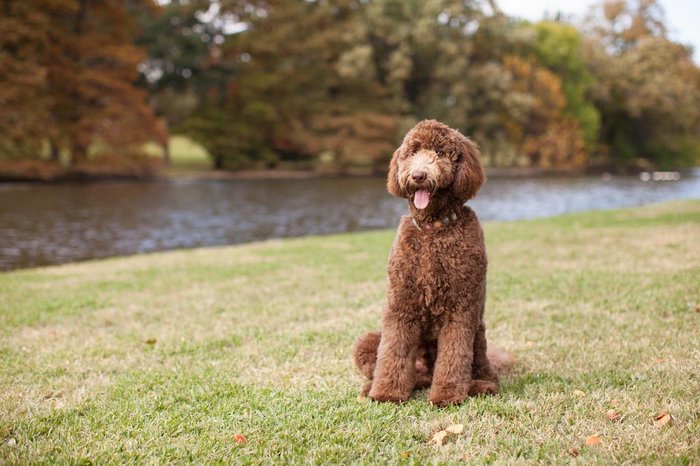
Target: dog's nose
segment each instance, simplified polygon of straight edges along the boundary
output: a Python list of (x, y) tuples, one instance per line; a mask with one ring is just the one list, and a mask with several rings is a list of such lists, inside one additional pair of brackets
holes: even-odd
[(416, 171), (411, 174), (411, 176), (414, 182), (418, 183), (422, 183), (427, 177), (427, 173), (424, 171)]

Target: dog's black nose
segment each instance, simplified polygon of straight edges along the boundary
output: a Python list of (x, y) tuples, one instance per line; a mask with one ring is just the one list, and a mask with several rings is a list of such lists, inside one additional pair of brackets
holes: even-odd
[(427, 177), (427, 173), (423, 171), (416, 171), (411, 174), (411, 176), (414, 182), (418, 183), (422, 183)]

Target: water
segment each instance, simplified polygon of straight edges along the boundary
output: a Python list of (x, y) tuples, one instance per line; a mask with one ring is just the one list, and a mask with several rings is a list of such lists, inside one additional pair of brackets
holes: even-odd
[[(160, 250), (240, 243), (273, 238), (395, 227), (406, 208), (405, 201), (390, 197), (386, 192), (383, 178), (343, 178), (337, 179), (279, 180), (232, 180), (222, 181), (182, 180), (144, 183), (126, 182), (83, 184), (0, 184), (0, 270), (4, 270)], [(674, 199), (700, 198), (700, 170), (695, 170), (676, 182), (643, 182), (635, 177), (615, 177), (608, 181), (598, 177), (568, 178), (491, 178), (471, 204), (482, 220), (509, 220), (549, 216), (574, 211), (632, 206)]]

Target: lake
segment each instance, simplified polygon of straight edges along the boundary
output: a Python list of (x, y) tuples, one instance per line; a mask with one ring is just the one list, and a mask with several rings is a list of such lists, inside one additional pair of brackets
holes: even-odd
[[(285, 180), (179, 180), (148, 182), (110, 182), (77, 184), (0, 184), (0, 271), (96, 258), (172, 249), (231, 244), (276, 238), (395, 227), (406, 208), (406, 201), (393, 198), (386, 193), (384, 178), (322, 178)], [(641, 181), (639, 177), (599, 177), (491, 178), (470, 203), (482, 220), (509, 220), (535, 218), (582, 210), (618, 208), (676, 199), (700, 198), (700, 169), (684, 174), (679, 182)]]

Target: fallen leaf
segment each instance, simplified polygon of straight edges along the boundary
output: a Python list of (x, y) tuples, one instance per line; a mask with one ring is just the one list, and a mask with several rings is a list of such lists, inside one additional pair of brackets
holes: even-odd
[(661, 411), (655, 418), (654, 423), (656, 427), (660, 428), (664, 426), (665, 425), (670, 423), (672, 419), (670, 415), (664, 411)]
[(148, 345), (153, 345), (155, 344), (157, 340), (154, 338), (150, 338), (144, 341), (144, 343)]
[(408, 451), (402, 451), (404, 452), (400, 452), (399, 454), (401, 458), (405, 459), (409, 458), (410, 454)]
[(574, 390), (572, 393), (577, 396), (582, 397), (580, 396), (585, 396), (585, 392), (584, 392), (580, 390)]
[(238, 443), (246, 443), (247, 441), (246, 437), (244, 435), (240, 434), (236, 434), (234, 437), (234, 440)]
[(444, 430), (446, 431), (453, 434), (458, 434), (462, 433), (464, 429), (464, 425), (462, 424), (454, 424), (449, 426)]
[(440, 431), (435, 433), (429, 442), (434, 444), (438, 446), (442, 446), (446, 443), (446, 439), (449, 434), (446, 430), (442, 430)]
[(607, 416), (610, 421), (616, 421), (620, 419), (621, 417), (619, 413), (618, 413), (613, 409), (609, 409), (606, 413)]
[(600, 444), (601, 440), (600, 436), (596, 435), (590, 435), (586, 440), (586, 445), (591, 446), (595, 446)]
[(453, 424), (440, 431), (439, 431), (434, 434), (429, 442), (434, 444), (438, 446), (442, 446), (446, 444), (449, 436), (459, 434), (463, 432), (464, 428), (464, 424)]
[(63, 395), (63, 393), (59, 391), (50, 391), (46, 393), (43, 398), (45, 400), (47, 400), (55, 398), (61, 398)]
[(577, 457), (580, 453), (578, 449), (574, 447), (573, 447), (568, 450), (568, 454), (573, 457)]
[(695, 311), (696, 313), (700, 313), (700, 304), (697, 304), (695, 307)]

